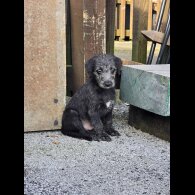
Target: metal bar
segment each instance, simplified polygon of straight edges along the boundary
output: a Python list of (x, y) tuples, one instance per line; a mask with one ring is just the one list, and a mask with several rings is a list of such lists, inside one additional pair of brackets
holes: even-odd
[(167, 24), (164, 37), (163, 42), (161, 46), (161, 48), (157, 59), (156, 64), (160, 64), (163, 54), (164, 51), (169, 37), (170, 35), (170, 12), (169, 14)]
[(166, 62), (166, 64), (169, 64), (170, 62), (170, 47), (169, 50), (168, 56)]
[[(158, 18), (157, 23), (155, 30), (158, 31), (159, 31), (161, 24), (163, 16), (164, 10), (165, 10), (166, 0), (162, 0), (160, 11)], [(150, 51), (147, 62), (147, 64), (151, 64), (152, 62), (152, 60), (153, 58), (156, 45), (157, 44), (152, 42), (151, 48)]]
[(163, 16), (165, 8), (166, 2), (166, 0), (162, 0), (160, 11), (157, 23), (156, 28), (155, 30), (158, 31), (160, 30), (160, 28)]
[(147, 62), (147, 64), (151, 64), (152, 62), (153, 57), (156, 45), (155, 41), (154, 43), (153, 41), (151, 47), (150, 51)]

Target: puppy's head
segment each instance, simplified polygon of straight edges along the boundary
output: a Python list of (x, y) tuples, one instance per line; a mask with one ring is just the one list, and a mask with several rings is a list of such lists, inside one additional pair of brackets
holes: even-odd
[(107, 89), (115, 87), (116, 79), (116, 77), (120, 75), (122, 63), (121, 59), (113, 55), (109, 54), (102, 54), (93, 57), (87, 61), (86, 65), (86, 69), (88, 73), (90, 78), (95, 79), (96, 83), (97, 81), (98, 86), (104, 89)]

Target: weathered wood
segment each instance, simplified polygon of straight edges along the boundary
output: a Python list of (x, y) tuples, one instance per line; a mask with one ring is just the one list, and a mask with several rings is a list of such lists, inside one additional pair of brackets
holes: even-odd
[(72, 63), (71, 48), (71, 24), (70, 20), (71, 22), (70, 13), (70, 0), (66, 0), (65, 3), (66, 1), (66, 63), (69, 65), (73, 64)]
[(155, 26), (156, 26), (159, 15), (161, 6), (162, 0), (157, 0), (156, 3), (156, 15)]
[(115, 0), (106, 0), (106, 53), (114, 54), (114, 39), (115, 23), (115, 15), (114, 15), (116, 4), (115, 5)]
[(66, 80), (67, 87), (66, 92), (67, 92), (67, 96), (71, 96), (72, 94), (73, 87), (72, 84), (73, 83), (72, 78), (72, 55), (71, 50), (72, 52), (71, 45), (71, 25), (70, 8), (70, 0), (67, 0), (65, 1), (66, 5), (66, 65), (67, 63), (66, 68), (66, 78), (67, 82)]
[[(158, 31), (152, 30), (150, 31), (145, 30), (141, 31), (141, 32), (145, 38), (149, 41), (152, 41), (157, 43), (162, 44), (164, 37), (164, 33)], [(170, 46), (170, 36), (167, 42), (167, 45)]]
[(167, 22), (168, 18), (170, 4), (170, 0), (167, 0), (166, 3), (164, 13), (162, 20), (161, 29), (160, 30), (161, 32), (165, 32)]
[(149, 0), (134, 0), (133, 7), (133, 30), (132, 49), (132, 60), (135, 61), (146, 64), (147, 52), (147, 42), (146, 40), (141, 33), (142, 30), (146, 30), (148, 26), (148, 16)]
[(47, 2), (43, 0), (25, 0), (24, 3), (24, 130), (28, 131), (49, 130), (61, 128), (61, 119), (63, 110), (65, 105), (66, 89), (66, 69), (65, 64), (66, 60), (65, 43), (66, 45), (65, 34), (65, 1), (61, 0), (48, 0)]
[(135, 1), (131, 0), (130, 3), (130, 36), (129, 34), (130, 37), (128, 38), (132, 39), (133, 37), (133, 2)]
[(122, 70), (120, 93), (121, 100), (125, 101), (132, 105), (163, 116), (170, 116), (170, 65), (168, 64), (166, 65), (123, 65)]
[(152, 30), (153, 22), (153, 14), (152, 11), (153, 13), (152, 6), (153, 8), (153, 4), (152, 0), (149, 0), (149, 4), (148, 17), (148, 26), (147, 30)]
[(95, 1), (88, 0), (84, 0), (84, 6), (83, 15), (84, 13), (83, 20), (83, 27), (84, 35), (83, 33), (84, 43), (85, 61), (92, 57), (93, 55), (97, 54), (106, 53), (106, 0), (93, 0)]
[(148, 133), (165, 140), (168, 141), (170, 141), (170, 116), (161, 116), (156, 114), (142, 109), (131, 105), (129, 107), (129, 115), (128, 124), (129, 124), (137, 129)]
[(121, 0), (121, 3), (119, 7), (120, 8), (119, 15), (119, 21), (120, 19), (119, 26), (120, 34), (119, 41), (123, 41), (125, 38), (125, 14), (126, 8), (125, 10), (126, 6), (126, 0)]
[(88, 0), (79, 1), (75, 0), (71, 0), (71, 29), (72, 55), (73, 75), (73, 79), (74, 83), (73, 92), (74, 92), (83, 85), (86, 79), (85, 62), (90, 58), (95, 55), (102, 53), (106, 53), (106, 0), (96, 0), (92, 1)]
[(71, 26), (71, 38), (72, 66), (72, 75), (73, 85), (72, 83), (73, 88), (73, 92), (74, 92), (83, 84), (85, 79), (84, 72), (84, 56), (83, 29), (83, 1), (73, 0), (71, 0), (70, 3)]
[[(164, 32), (165, 32), (166, 27), (169, 13), (170, 4), (170, 0), (167, 0), (166, 3), (166, 4), (163, 17), (162, 20), (161, 31)], [(164, 50), (163, 55), (161, 61), (162, 65), (164, 62), (165, 64), (170, 51), (170, 47), (169, 47), (167, 45)], [(170, 38), (168, 39), (169, 45), (170, 46)]]

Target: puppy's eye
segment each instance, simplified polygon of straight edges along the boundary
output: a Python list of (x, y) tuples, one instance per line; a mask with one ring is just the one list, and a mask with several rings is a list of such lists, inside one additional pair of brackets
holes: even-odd
[(100, 69), (96, 70), (97, 73), (99, 74), (103, 71)]

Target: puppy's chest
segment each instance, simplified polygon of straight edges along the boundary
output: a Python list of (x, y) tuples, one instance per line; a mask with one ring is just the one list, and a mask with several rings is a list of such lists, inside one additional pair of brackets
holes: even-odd
[(112, 110), (114, 105), (114, 100), (110, 99), (104, 99), (106, 100), (101, 100), (99, 107), (99, 110), (106, 113)]
[(114, 101), (112, 100), (110, 100), (106, 102), (105, 105), (107, 109), (112, 109), (114, 105)]

